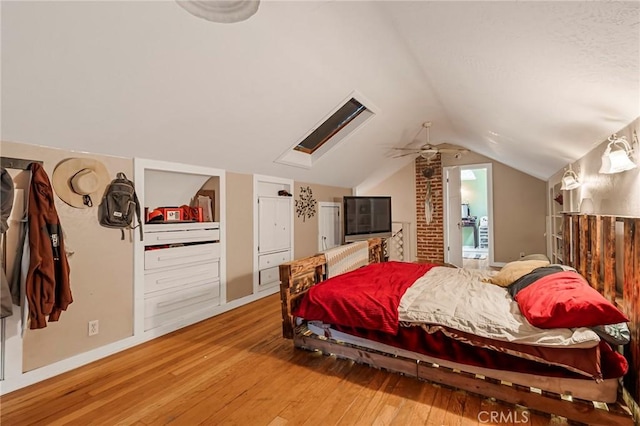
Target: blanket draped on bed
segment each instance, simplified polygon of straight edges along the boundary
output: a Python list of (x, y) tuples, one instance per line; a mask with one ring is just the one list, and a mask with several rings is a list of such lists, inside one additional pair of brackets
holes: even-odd
[(435, 267), (427, 274), (419, 278), (404, 294), (398, 307), (399, 321), (414, 324), (437, 324), (483, 337), (502, 341), (549, 347), (592, 347), (597, 345), (600, 340), (594, 331), (586, 327), (542, 329), (535, 327), (528, 322), (513, 299), (505, 288), (495, 285), (482, 282), (486, 275), (486, 271), (440, 267)]
[(294, 314), (308, 320), (319, 320), (329, 323), (354, 327), (362, 327), (373, 330), (377, 330), (396, 335), (399, 325), (397, 308), (401, 298), (409, 286), (434, 266), (430, 264), (413, 264), (398, 262), (384, 262), (370, 265), (366, 267), (329, 279), (310, 288), (307, 294)]
[(360, 241), (349, 244), (329, 249), (324, 252), (327, 266), (327, 277), (330, 278), (359, 268), (368, 264), (369, 262), (369, 258), (368, 241)]

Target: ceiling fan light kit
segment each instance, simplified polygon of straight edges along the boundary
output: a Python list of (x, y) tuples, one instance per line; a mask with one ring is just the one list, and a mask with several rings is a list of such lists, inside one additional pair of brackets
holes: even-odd
[(416, 135), (413, 140), (417, 139), (423, 128), (426, 129), (426, 143), (418, 148), (394, 148), (395, 150), (408, 151), (408, 152), (394, 156), (395, 159), (409, 155), (418, 155), (423, 158), (429, 160), (433, 158), (438, 154), (453, 154), (456, 159), (461, 158), (463, 154), (467, 153), (470, 150), (463, 148), (445, 148), (430, 144), (430, 128), (432, 123), (427, 121), (422, 124), (422, 127)]

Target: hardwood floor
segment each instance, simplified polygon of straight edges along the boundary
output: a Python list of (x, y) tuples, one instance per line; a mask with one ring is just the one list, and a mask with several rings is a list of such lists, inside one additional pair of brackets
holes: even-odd
[(2, 425), (212, 425), (460, 425), (497, 424), (538, 425), (557, 424), (561, 421), (458, 391), (331, 357), (295, 349), (291, 341), (281, 338), (280, 304), (277, 294), (32, 386), (11, 393), (0, 398), (1, 421)]

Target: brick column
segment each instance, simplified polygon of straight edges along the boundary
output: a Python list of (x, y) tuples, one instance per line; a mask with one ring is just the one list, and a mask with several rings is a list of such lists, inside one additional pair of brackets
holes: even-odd
[[(416, 192), (417, 232), (417, 261), (444, 262), (444, 240), (443, 217), (443, 195), (442, 166), (440, 154), (438, 154), (428, 161), (420, 156), (415, 160)], [(425, 201), (427, 193), (427, 182), (431, 182), (431, 188), (433, 209), (432, 220), (430, 224), (426, 224), (425, 209)], [(424, 176), (422, 171), (428, 167), (432, 167), (434, 170), (432, 177), (427, 180)]]

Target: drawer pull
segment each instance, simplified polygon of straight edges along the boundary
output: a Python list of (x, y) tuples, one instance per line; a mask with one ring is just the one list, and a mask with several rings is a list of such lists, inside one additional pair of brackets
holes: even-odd
[[(211, 236), (192, 236), (188, 238), (190, 241), (197, 240), (209, 240), (214, 241), (214, 238)], [(168, 236), (162, 235), (164, 236), (156, 236), (155, 240), (158, 241), (175, 240), (176, 238), (175, 236), (171, 235), (166, 235)]]
[(208, 255), (210, 253), (204, 253), (199, 255), (197, 254), (191, 254), (175, 255), (161, 256), (157, 257), (158, 261), (163, 261), (179, 259), (200, 257)]
[(212, 281), (213, 277), (209, 277), (198, 279), (192, 280), (188, 280), (188, 278), (194, 278), (199, 275), (195, 275), (191, 277), (183, 277), (167, 278), (155, 280), (157, 284), (164, 284), (178, 282), (182, 282), (183, 284), (206, 283)]
[(159, 302), (157, 305), (158, 308), (162, 308), (173, 305), (179, 303), (185, 302), (191, 300), (200, 298), (209, 294), (208, 290), (207, 292), (202, 292), (188, 297), (177, 300), (166, 301), (164, 302)]

